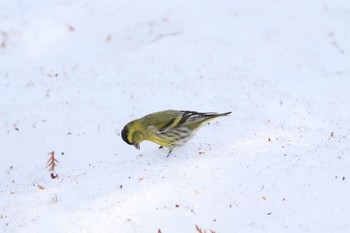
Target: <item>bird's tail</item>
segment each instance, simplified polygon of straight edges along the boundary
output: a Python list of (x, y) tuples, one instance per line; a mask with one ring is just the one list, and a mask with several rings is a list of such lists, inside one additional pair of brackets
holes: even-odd
[(233, 112), (227, 112), (223, 113), (217, 114), (218, 118), (220, 116), (226, 116), (231, 114)]
[(233, 112), (218, 113), (213, 112), (209, 112), (207, 113), (203, 113), (203, 117), (204, 116), (208, 118), (214, 118), (224, 116), (226, 116), (232, 113)]
[(212, 112), (199, 112), (187, 111), (183, 111), (183, 114), (181, 119), (178, 123), (178, 125), (182, 124), (186, 122), (195, 122), (202, 123), (207, 121), (218, 117), (225, 116), (229, 115), (231, 112), (220, 113)]

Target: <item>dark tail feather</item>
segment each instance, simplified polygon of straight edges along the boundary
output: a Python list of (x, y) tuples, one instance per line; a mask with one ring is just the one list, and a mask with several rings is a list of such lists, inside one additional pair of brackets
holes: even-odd
[(224, 113), (204, 113), (204, 120), (205, 118), (204, 122), (205, 122), (218, 118), (216, 117), (226, 116), (232, 113), (233, 112), (226, 112)]
[(217, 116), (226, 116), (231, 114), (233, 112), (227, 112), (223, 113), (217, 114)]
[(217, 117), (226, 116), (232, 113), (230, 112), (221, 113), (211, 112), (201, 112), (187, 111), (183, 111), (183, 114), (181, 119), (177, 125), (177, 126), (182, 124), (188, 121), (202, 121), (202, 122), (213, 119)]
[(226, 116), (232, 113), (232, 112), (219, 113), (209, 112), (208, 113), (204, 113), (202, 114), (206, 117), (215, 117)]

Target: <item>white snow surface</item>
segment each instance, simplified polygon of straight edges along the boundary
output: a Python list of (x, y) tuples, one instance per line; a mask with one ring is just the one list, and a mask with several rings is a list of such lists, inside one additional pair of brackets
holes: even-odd
[[(194, 1), (124, 0), (92, 0), (12, 1), (0, 0), (0, 232), (85, 232), (196, 233), (196, 224), (204, 232), (228, 233), (293, 232), (331, 233), (350, 232), (350, 2), (346, 0), (296, 0), (292, 1), (272, 0)], [(120, 132), (126, 123), (149, 113), (166, 109), (225, 112), (232, 111), (230, 116), (216, 119), (199, 130), (194, 138), (167, 157), (167, 151), (150, 142), (142, 142), (140, 151), (122, 141)], [(57, 179), (52, 179), (46, 164), (52, 150), (59, 162), (55, 168)]]

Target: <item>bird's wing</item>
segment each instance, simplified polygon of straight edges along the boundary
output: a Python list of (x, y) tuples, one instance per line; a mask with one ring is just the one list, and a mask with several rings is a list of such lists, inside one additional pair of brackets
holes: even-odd
[(212, 112), (206, 113), (202, 113), (191, 111), (176, 111), (176, 113), (170, 113), (168, 116), (169, 118), (165, 124), (161, 127), (159, 131), (163, 131), (162, 132), (174, 129), (181, 127), (187, 127), (192, 124), (193, 125), (197, 125), (207, 120), (215, 117), (219, 115), (217, 114)]
[(148, 121), (148, 125), (154, 126), (159, 132), (163, 132), (174, 129), (180, 127), (186, 127), (195, 128), (202, 123), (210, 119), (220, 116), (227, 115), (231, 113), (224, 113), (220, 114), (213, 112), (209, 112), (203, 113), (192, 111), (185, 111), (169, 110), (164, 111), (151, 114), (145, 117), (146, 121)]
[(182, 113), (181, 111), (171, 110), (165, 110), (167, 111), (158, 112), (150, 114), (144, 117), (147, 126), (148, 125), (153, 127), (159, 131), (164, 131), (177, 125), (178, 123), (181, 119)]
[(181, 111), (183, 112), (182, 117), (178, 124), (179, 125), (186, 123), (194, 122), (199, 121), (203, 121), (210, 118), (217, 116), (217, 113), (212, 112), (202, 113), (191, 111)]

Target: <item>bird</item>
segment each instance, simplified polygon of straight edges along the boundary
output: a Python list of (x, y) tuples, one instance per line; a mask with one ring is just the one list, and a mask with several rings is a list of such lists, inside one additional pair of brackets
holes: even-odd
[(161, 148), (165, 147), (169, 149), (168, 157), (174, 148), (181, 146), (193, 137), (198, 128), (204, 123), (215, 118), (231, 114), (232, 112), (219, 113), (211, 112), (181, 111), (182, 110), (166, 110), (149, 114), (141, 118), (133, 120), (125, 125), (121, 132), (121, 137), (127, 144), (135, 146), (140, 151), (140, 143), (145, 140), (158, 144)]

